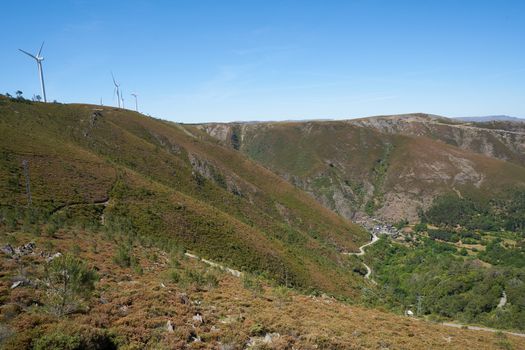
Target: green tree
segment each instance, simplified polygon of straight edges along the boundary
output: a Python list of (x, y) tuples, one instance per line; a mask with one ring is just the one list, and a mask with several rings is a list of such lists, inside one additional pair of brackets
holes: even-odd
[(90, 297), (95, 287), (95, 283), (98, 279), (96, 272), (88, 267), (86, 263), (71, 254), (66, 254), (52, 260), (46, 267), (44, 283), (46, 290), (46, 304), (49, 308), (50, 312), (58, 316), (62, 316), (77, 311)]

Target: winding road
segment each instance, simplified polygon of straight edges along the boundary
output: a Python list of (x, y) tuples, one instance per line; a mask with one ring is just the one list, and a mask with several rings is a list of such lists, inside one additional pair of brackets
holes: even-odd
[[(364, 247), (365, 248), (375, 243), (379, 240), (379, 238), (376, 234), (372, 232), (372, 237), (371, 241), (359, 247), (359, 252), (355, 253), (344, 253), (342, 254), (348, 255), (363, 256), (365, 253)], [(372, 271), (371, 269), (366, 263), (362, 262), (362, 263), (365, 267), (367, 271), (367, 272), (364, 277), (365, 278), (370, 280), (373, 284), (377, 284), (374, 280), (370, 278)]]
[[(520, 333), (508, 331), (485, 327), (474, 326), (457, 323), (448, 322), (444, 322), (440, 324), (447, 327), (459, 328), (477, 331), (493, 332), (494, 333), (500, 332), (506, 334), (521, 337), (525, 337), (525, 333)], [(376, 234), (372, 233), (372, 237), (371, 241), (359, 247), (359, 252), (355, 253), (342, 253), (348, 255), (362, 256), (366, 254), (364, 248), (365, 248), (377, 242), (379, 238)], [(370, 280), (372, 283), (377, 284), (374, 280), (370, 278), (372, 271), (370, 267), (366, 263), (362, 262), (365, 267), (367, 271), (365, 278)], [(497, 307), (499, 308), (503, 307), (507, 301), (507, 297), (504, 291)], [(413, 319), (420, 320), (419, 318), (415, 318)]]

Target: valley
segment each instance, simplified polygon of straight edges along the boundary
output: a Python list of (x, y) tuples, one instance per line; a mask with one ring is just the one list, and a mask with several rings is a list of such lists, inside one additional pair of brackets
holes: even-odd
[[(169, 348), (235, 349), (239, 348), (370, 349), (379, 348), (518, 349), (524, 346), (524, 258), (525, 169), (521, 162), (520, 131), (515, 131), (516, 139), (507, 141), (503, 154), (486, 152), (466, 144), (455, 144), (433, 128), (463, 128), (428, 116), (383, 117), (353, 121), (192, 125), (171, 123), (122, 109), (76, 104), (44, 104), (0, 96), (0, 179), (4, 185), (0, 191), (1, 295), (0, 341), (5, 349), (43, 349), (68, 343), (81, 348), (105, 349)], [(79, 274), (79, 288), (63, 291), (53, 285), (64, 278), (63, 269)], [(485, 136), (483, 126), (467, 126), (475, 131)], [(494, 140), (486, 136), (484, 150)], [(455, 328), (460, 322), (472, 328)]]
[(358, 220), (365, 215), (393, 223), (406, 219), (417, 223), (421, 211), (427, 209), (438, 195), (455, 191), (465, 195), (488, 196), (511, 186), (525, 184), (525, 130), (520, 124), (500, 122), (496, 129), (489, 128), (490, 123), (463, 123), (447, 118), (423, 114), (375, 117), (340, 121), (309, 121), (301, 122), (205, 124), (195, 126), (218, 139), (223, 144), (239, 150), (312, 195), (323, 205), (352, 220)]
[(525, 350), (525, 68), (525, 1), (342, 1), (249, 0), (149, 1), (41, 1), (2, 1), (0, 60), (0, 350)]

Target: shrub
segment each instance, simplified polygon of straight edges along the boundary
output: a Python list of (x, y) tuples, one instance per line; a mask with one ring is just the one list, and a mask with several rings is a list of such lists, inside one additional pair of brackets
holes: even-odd
[(57, 327), (53, 328), (42, 335), (33, 342), (33, 349), (36, 350), (52, 349), (61, 350), (112, 350), (117, 348), (115, 341), (114, 336), (106, 331), (90, 327), (73, 325), (62, 325)]
[(175, 270), (171, 270), (169, 275), (172, 282), (177, 283), (179, 283), (181, 281), (181, 277), (179, 273)]
[(90, 296), (94, 289), (94, 285), (98, 278), (95, 272), (87, 267), (87, 264), (83, 261), (70, 254), (67, 254), (54, 259), (46, 266), (45, 277), (44, 281), (46, 289), (46, 304), (52, 314), (62, 316), (77, 311)]
[(291, 301), (290, 291), (287, 287), (283, 286), (278, 286), (273, 289), (273, 293), (276, 298), (278, 301), (278, 302), (282, 304), (282, 303)]
[(401, 219), (393, 226), (399, 230), (403, 228), (409, 224), (408, 220), (406, 219)]
[(45, 350), (54, 349), (73, 350), (80, 349), (81, 343), (80, 337), (76, 335), (68, 335), (58, 332), (54, 332), (56, 333), (47, 334), (36, 340), (33, 349), (36, 350)]
[(72, 248), (72, 251), (73, 255), (78, 256), (79, 256), (82, 250), (81, 249), (79, 245), (78, 244), (74, 244)]
[(250, 327), (249, 334), (252, 336), (262, 336), (270, 332), (268, 328), (263, 325), (259, 323), (255, 323)]
[(138, 263), (137, 259), (133, 256), (132, 247), (131, 243), (127, 242), (129, 243), (122, 243), (118, 245), (117, 251), (114, 257), (113, 256), (113, 261), (118, 265), (122, 267), (129, 267), (137, 265)]
[(434, 239), (438, 239), (444, 241), (450, 242), (454, 242), (454, 243), (459, 241), (459, 239), (458, 235), (453, 232), (439, 229), (437, 230), (429, 230), (428, 233), (430, 238)]
[(414, 226), (415, 233), (416, 231), (417, 233), (427, 231), (427, 224), (425, 223), (419, 223)]
[(262, 294), (263, 292), (263, 286), (259, 278), (252, 276), (245, 272), (242, 276), (242, 281), (244, 288), (250, 290), (255, 294)]
[(176, 283), (180, 283), (184, 288), (193, 288), (197, 290), (207, 289), (211, 289), (217, 287), (219, 283), (218, 277), (216, 275), (213, 271), (208, 271), (204, 272), (197, 270), (191, 269), (187, 269), (183, 270), (181, 275), (177, 270), (173, 269), (170, 273), (170, 277), (172, 281)]

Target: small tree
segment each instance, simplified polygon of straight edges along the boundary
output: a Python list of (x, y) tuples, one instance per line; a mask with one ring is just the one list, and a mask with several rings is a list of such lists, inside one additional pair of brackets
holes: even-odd
[(42, 97), (40, 95), (36, 95), (35, 97), (36, 101), (41, 102), (42, 101)]
[(46, 303), (52, 313), (58, 316), (62, 316), (76, 311), (83, 306), (83, 303), (87, 301), (94, 289), (94, 284), (99, 278), (94, 270), (88, 268), (85, 262), (70, 254), (66, 254), (52, 260), (46, 267), (46, 276), (44, 280), (46, 288)]
[(23, 99), (23, 92), (21, 90), (17, 90), (15, 94), (16, 94), (18, 100), (19, 99)]

